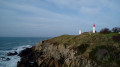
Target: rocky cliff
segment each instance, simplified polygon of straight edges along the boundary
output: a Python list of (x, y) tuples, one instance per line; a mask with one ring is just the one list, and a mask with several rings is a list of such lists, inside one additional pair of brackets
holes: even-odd
[[(33, 48), (28, 48), (22, 51), (19, 55), (21, 58), (21, 60), (17, 63), (17, 67), (105, 67), (103, 66), (115, 67), (119, 66), (118, 60), (119, 62), (120, 60), (120, 58), (117, 57), (120, 57), (120, 52), (119, 54), (120, 49), (118, 48), (119, 42), (115, 42), (112, 39), (113, 36), (119, 36), (115, 34), (110, 35), (110, 34), (105, 35), (99, 34), (93, 34), (91, 35), (87, 33), (84, 34), (76, 36), (69, 35), (65, 35), (58, 37), (43, 41), (39, 43), (35, 46), (31, 47)], [(110, 53), (109, 52), (109, 51), (114, 51)], [(113, 59), (114, 59), (114, 61), (110, 60)], [(110, 46), (112, 47), (109, 47)], [(111, 49), (108, 49), (109, 48)], [(114, 55), (116, 56), (113, 56)]]

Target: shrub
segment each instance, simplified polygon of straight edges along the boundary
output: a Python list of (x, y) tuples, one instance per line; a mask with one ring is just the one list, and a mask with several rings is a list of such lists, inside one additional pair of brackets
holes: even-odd
[(86, 50), (88, 46), (89, 48), (89, 45), (87, 44), (81, 44), (81, 45), (73, 49), (76, 50), (77, 50), (76, 56), (77, 55), (83, 54)]
[(120, 27), (115, 27), (111, 30), (114, 32), (120, 32)]
[(106, 34), (112, 32), (107, 28), (103, 28), (105, 29), (100, 30), (100, 33)]
[(120, 35), (116, 35), (118, 36), (113, 36), (112, 38), (114, 42), (120, 42)]
[[(116, 64), (119, 65), (118, 61), (120, 61), (120, 57), (119, 59), (120, 55), (120, 49), (119, 51), (116, 47), (107, 45), (100, 45), (102, 46), (98, 46), (93, 49), (90, 53), (90, 58), (97, 62), (99, 64), (108, 65), (107, 64), (109, 65), (110, 63), (112, 66), (112, 62), (118, 63)], [(106, 64), (104, 64), (104, 63), (105, 63)]]

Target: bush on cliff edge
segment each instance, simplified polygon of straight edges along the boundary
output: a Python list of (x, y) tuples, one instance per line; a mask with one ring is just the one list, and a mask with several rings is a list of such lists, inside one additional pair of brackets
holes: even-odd
[(120, 63), (120, 50), (117, 48), (113, 46), (107, 45), (100, 45), (102, 46), (98, 46), (93, 49), (90, 53), (90, 58), (97, 62), (97, 63), (101, 65), (102, 64), (104, 66), (111, 65), (111, 66), (115, 64), (118, 66)]

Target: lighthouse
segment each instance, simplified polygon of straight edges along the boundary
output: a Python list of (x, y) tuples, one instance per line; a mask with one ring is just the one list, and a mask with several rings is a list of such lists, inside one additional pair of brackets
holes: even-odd
[(93, 33), (95, 33), (95, 23), (93, 26)]
[(82, 32), (81, 29), (80, 31), (79, 29), (79, 36)]

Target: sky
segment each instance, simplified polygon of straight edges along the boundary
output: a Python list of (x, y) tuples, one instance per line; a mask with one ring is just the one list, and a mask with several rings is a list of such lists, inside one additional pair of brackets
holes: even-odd
[(92, 30), (93, 24), (97, 25), (96, 26), (96, 31), (98, 31), (98, 32), (103, 28), (107, 28), (111, 29), (114, 27), (120, 27), (120, 0), (0, 0), (0, 37), (54, 37), (67, 34), (72, 35), (78, 35), (78, 32), (81, 28), (82, 32), (88, 32)]

